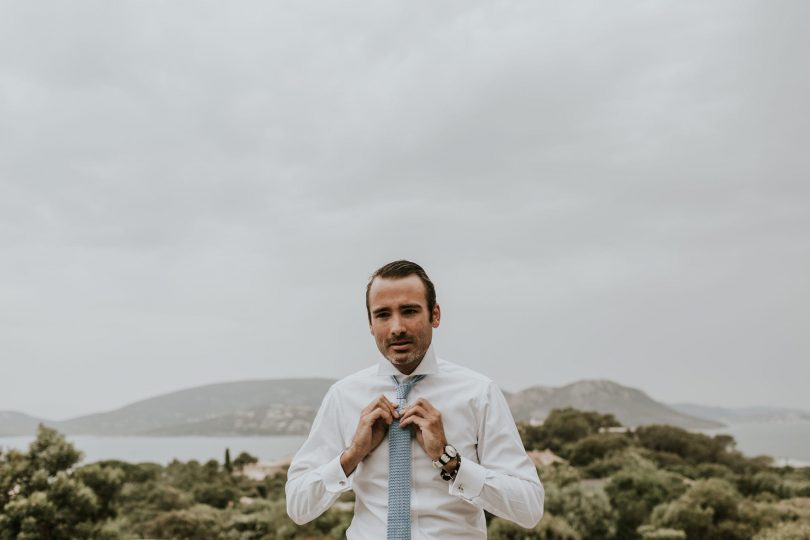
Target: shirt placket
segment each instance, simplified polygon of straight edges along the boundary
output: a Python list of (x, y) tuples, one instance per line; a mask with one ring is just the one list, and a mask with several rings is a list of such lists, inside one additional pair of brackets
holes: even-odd
[[(417, 478), (417, 472), (415, 464), (417, 453), (422, 451), (418, 444), (415, 435), (410, 438), (411, 446), (411, 460), (412, 466), (411, 479), (411, 524), (412, 540), (420, 540), (423, 536), (420, 525), (420, 521), (417, 509), (420, 508), (419, 492), (416, 488)], [(414, 387), (409, 394), (408, 402), (412, 403), (416, 398), (413, 393), (417, 391)]]

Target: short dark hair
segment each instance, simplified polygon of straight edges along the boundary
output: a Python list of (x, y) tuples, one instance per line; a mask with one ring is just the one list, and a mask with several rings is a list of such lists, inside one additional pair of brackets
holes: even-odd
[(374, 272), (369, 279), (366, 289), (366, 304), (369, 323), (371, 323), (371, 317), (369, 301), (370, 288), (375, 278), (384, 278), (393, 279), (404, 278), (411, 275), (417, 275), (424, 285), (426, 292), (426, 298), (429, 317), (432, 322), (433, 312), (436, 302), (436, 298), (435, 287), (423, 268), (419, 265), (413, 262), (405, 260), (397, 260), (389, 263), (381, 267)]

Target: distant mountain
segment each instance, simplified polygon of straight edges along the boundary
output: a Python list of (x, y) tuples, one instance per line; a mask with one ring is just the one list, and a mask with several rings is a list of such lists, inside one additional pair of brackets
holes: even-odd
[(542, 421), (552, 409), (568, 407), (614, 414), (624, 426), (635, 426), (649, 424), (667, 424), (688, 429), (703, 429), (724, 427), (721, 423), (680, 412), (652, 399), (642, 391), (605, 380), (584, 380), (560, 387), (537, 386), (506, 396), (516, 420), (529, 421)]
[[(229, 435), (247, 433), (241, 426), (250, 425), (261, 428), (261, 434), (277, 434), (306, 433), (323, 397), (334, 380), (332, 379), (280, 379), (243, 381), (208, 385), (179, 391), (140, 401), (113, 411), (84, 416), (60, 422), (48, 422), (51, 426), (70, 434), (119, 435), (205, 435)], [(251, 414), (258, 414), (262, 407), (271, 412), (260, 419), (248, 420)]]
[(14, 411), (0, 411), (0, 436), (14, 436), (23, 434), (27, 435), (35, 432), (39, 423), (48, 421), (22, 413)]
[(769, 407), (762, 406), (758, 407), (728, 408), (706, 406), (688, 403), (676, 403), (669, 406), (682, 413), (701, 417), (725, 423), (771, 423), (801, 421), (810, 421), (810, 412), (796, 409)]
[[(334, 380), (314, 379), (279, 379), (243, 381), (208, 385), (183, 390), (139, 401), (115, 410), (57, 422), (38, 419), (20, 413), (0, 412), (0, 435), (32, 435), (39, 421), (68, 434), (139, 436), (144, 435), (165, 436), (306, 435), (322, 399)], [(537, 386), (506, 396), (517, 421), (542, 421), (553, 408), (571, 407), (614, 414), (623, 425), (667, 424), (693, 429), (723, 427), (719, 422), (698, 417), (703, 416), (675, 410), (654, 400), (639, 390), (605, 380), (579, 381), (559, 388)]]
[(254, 436), (277, 435), (303, 435), (308, 433), (318, 408), (320, 400), (317, 405), (288, 405), (279, 403), (238, 411), (208, 419), (177, 425), (167, 426), (143, 432), (143, 435), (166, 436)]

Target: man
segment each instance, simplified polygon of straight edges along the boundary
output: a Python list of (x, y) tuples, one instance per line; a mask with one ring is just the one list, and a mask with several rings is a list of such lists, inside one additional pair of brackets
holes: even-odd
[(321, 516), (347, 489), (355, 492), (355, 516), (346, 534), (348, 539), (486, 539), (485, 510), (528, 528), (536, 525), (542, 516), (544, 492), (535, 468), (527, 456), (503, 394), (490, 379), (471, 370), (436, 357), (432, 344), (432, 330), (439, 327), (441, 313), (432, 283), (420, 265), (407, 261), (395, 261), (376, 270), (365, 289), (369, 327), (382, 356), (377, 364), (338, 381), (329, 389), (317, 414), (309, 436), (290, 464), (286, 489), (288, 515), (299, 525)]

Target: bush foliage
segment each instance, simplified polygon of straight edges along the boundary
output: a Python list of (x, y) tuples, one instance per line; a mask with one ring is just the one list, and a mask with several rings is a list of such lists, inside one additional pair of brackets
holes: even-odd
[[(736, 450), (732, 437), (697, 434), (669, 426), (649, 426), (621, 433), (607, 431), (620, 425), (612, 415), (563, 409), (553, 411), (542, 426), (518, 425), (526, 450), (550, 449), (569, 461), (538, 469), (546, 491), (545, 517), (534, 529), (524, 529), (500, 517), (487, 515), (489, 539), (628, 540), (750, 539), (765, 540), (810, 539), (810, 469), (772, 468), (768, 458), (747, 458)], [(131, 464), (113, 460), (81, 465), (81, 452), (54, 430), (41, 426), (27, 453), (13, 450), (0, 454), (0, 540), (47, 540), (148, 538), (220, 540), (342, 539), (352, 519), (353, 494), (343, 494), (340, 503), (309, 524), (298, 526), (286, 515), (283, 473), (257, 481), (241, 476), (240, 469), (258, 460), (244, 451), (231, 461), (229, 450), (224, 461)]]

